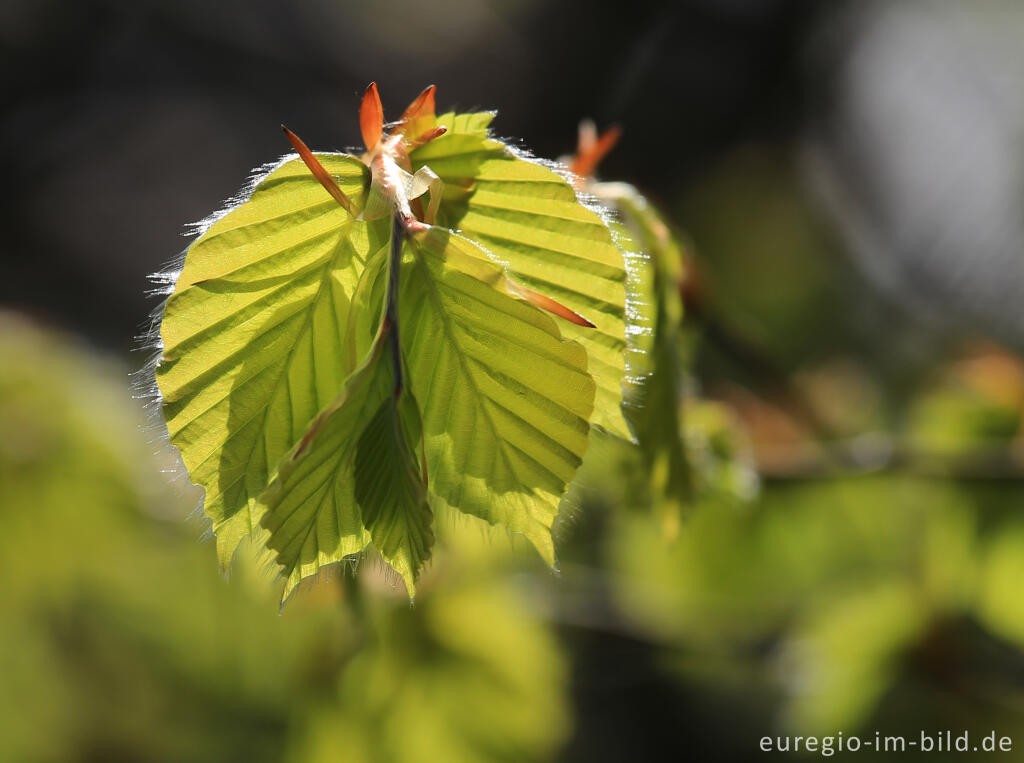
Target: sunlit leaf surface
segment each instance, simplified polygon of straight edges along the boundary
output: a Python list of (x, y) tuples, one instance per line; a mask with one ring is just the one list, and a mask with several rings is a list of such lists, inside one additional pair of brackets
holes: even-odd
[(190, 246), (160, 324), (162, 352), (156, 375), (171, 442), (179, 449), (192, 481), (206, 489), (204, 512), (212, 519), (222, 566), (248, 534), (273, 552), (287, 580), (286, 595), (303, 578), (372, 546), (400, 573), (410, 592), (434, 545), (433, 506), (470, 514), (527, 538), (550, 565), (556, 560), (550, 531), (563, 495), (582, 461), (592, 423), (628, 438), (621, 411), (626, 319), (623, 258), (604, 219), (581, 202), (562, 176), (487, 136), (492, 114), (433, 115), (433, 89), (425, 90), (390, 134), (381, 132), (380, 97), (371, 85), (360, 109), (366, 155), (313, 154), (293, 132), (285, 131), (301, 158), (288, 158), (266, 175)]

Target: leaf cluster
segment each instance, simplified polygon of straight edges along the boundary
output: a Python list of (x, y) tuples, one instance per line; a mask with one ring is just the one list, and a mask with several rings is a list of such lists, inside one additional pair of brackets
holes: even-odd
[(204, 510), (212, 521), (222, 565), (227, 565), (243, 537), (271, 550), (291, 591), (302, 578), (372, 547), (401, 575), (410, 593), (433, 548), (439, 514), (468, 515), (526, 537), (549, 564), (555, 563), (550, 531), (563, 494), (581, 463), (593, 426), (629, 438), (620, 403), (626, 363), (626, 270), (622, 254), (602, 214), (582, 203), (565, 176), (489, 136), (490, 113), (435, 115), (433, 87), (424, 90), (388, 134), (376, 86), (370, 85), (360, 111), (365, 153), (314, 153), (286, 129), (296, 152), (261, 175), (241, 200), (209, 223), (187, 251), (159, 324), (162, 352), (155, 372), (170, 441), (179, 449), (192, 481), (206, 490)]

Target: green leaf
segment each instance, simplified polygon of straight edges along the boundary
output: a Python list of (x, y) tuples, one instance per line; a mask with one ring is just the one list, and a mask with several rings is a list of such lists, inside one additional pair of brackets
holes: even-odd
[[(215, 222), (190, 246), (175, 288), (164, 309), (161, 327), (163, 353), (156, 374), (171, 442), (179, 449), (192, 481), (206, 490), (204, 511), (213, 521), (221, 564), (227, 566), (240, 540), (259, 524), (257, 501), (279, 461), (303, 434), (312, 418), (338, 395), (347, 371), (340, 363), (349, 302), (367, 257), (386, 244), (386, 229), (353, 220), (323, 189), (298, 158), (281, 164), (256, 184), (250, 197)], [(369, 176), (365, 166), (352, 156), (320, 155), (321, 160), (349, 196), (360, 201)]]
[(595, 391), (594, 382), (587, 372), (587, 354), (577, 342), (564, 341), (553, 318), (509, 294), (510, 284), (502, 269), (471, 241), (437, 228), (412, 238), (413, 257), (403, 270), (401, 303), (403, 319), (402, 341), (414, 394), (421, 406), (431, 494), (444, 504), (523, 534), (550, 564), (555, 560), (550, 530), (565, 488), (576, 472), (586, 448)]
[(433, 517), (427, 502), (424, 470), (415, 460), (415, 446), (420, 441), (421, 427), (417, 405), (406, 391), (397, 399), (390, 395), (381, 405), (360, 437), (356, 454), (355, 487), (356, 500), (362, 510), (362, 517), (375, 546), (385, 560), (403, 577), (410, 595), (415, 595), (415, 580), (424, 563), (430, 558), (434, 538), (431, 526)]
[(394, 368), (385, 344), (391, 339), (389, 330), (380, 332), (365, 363), (350, 377), (342, 394), (319, 415), (301, 441), (286, 458), (261, 500), (266, 510), (262, 525), (271, 533), (266, 543), (276, 554), (287, 584), (282, 598), (287, 598), (301, 579), (316, 573), (320, 568), (361, 552), (371, 540), (383, 557), (402, 577), (411, 596), (415, 593), (415, 579), (433, 547), (432, 515), (426, 501), (424, 479), (415, 457), (420, 435), (419, 414), (414, 400), (404, 391), (397, 400), (393, 394)]
[[(156, 374), (171, 442), (179, 449), (193, 481), (206, 490), (205, 511), (213, 521), (221, 563), (226, 566), (241, 540), (249, 534), (275, 554), (286, 579), (285, 596), (301, 579), (374, 546), (404, 579), (410, 592), (434, 545), (434, 510), (468, 513), (527, 538), (550, 564), (555, 561), (550, 527), (587, 446), (591, 420), (626, 435), (620, 411), (624, 339), (624, 270), (607, 226), (560, 176), (486, 137), (491, 114), (445, 115), (450, 134), (422, 125), (434, 124), (432, 90), (425, 91), (393, 134), (380, 136), (377, 92), (369, 88), (360, 123), (373, 144), (363, 157), (312, 153), (293, 132), (285, 131), (302, 160), (286, 160), (256, 183), (251, 194), (214, 222), (190, 248), (161, 322), (162, 353)], [(484, 248), (451, 228), (457, 224), (488, 243)], [(464, 159), (473, 167), (470, 176), (452, 176)], [(435, 160), (451, 181), (447, 187), (430, 168)]]
[(631, 289), (637, 309), (628, 353), (634, 378), (627, 394), (626, 415), (640, 446), (640, 451), (650, 476), (652, 493), (666, 500), (654, 502), (666, 536), (672, 539), (678, 533), (681, 514), (693, 503), (695, 490), (693, 470), (687, 456), (684, 440), (684, 403), (686, 359), (682, 351), (683, 321), (682, 281), (684, 270), (682, 248), (661, 216), (632, 185), (591, 181), (585, 187), (617, 213), (621, 222), (617, 227), (621, 239), (631, 249), (643, 253), (632, 270)]
[[(271, 532), (267, 544), (275, 553), (287, 579), (285, 598), (303, 578), (364, 549), (369, 539), (405, 581), (412, 594), (416, 575), (430, 555), (432, 514), (424, 501), (422, 470), (416, 461), (417, 444), (423, 439), (430, 497), (444, 505), (525, 535), (549, 563), (555, 562), (550, 530), (566, 487), (581, 462), (587, 443), (595, 386), (586, 371), (586, 354), (577, 343), (563, 340), (553, 319), (517, 297), (503, 270), (473, 243), (436, 227), (410, 238), (401, 274), (402, 343), (410, 389), (396, 403), (390, 393), (395, 371), (384, 348), (385, 334), (378, 335), (363, 366), (352, 375), (343, 394), (319, 416), (282, 466), (263, 499), (266, 509), (262, 524)], [(370, 262), (365, 273), (378, 272)]]
[(521, 283), (551, 297), (597, 325), (593, 330), (565, 324), (560, 326), (565, 335), (580, 342), (588, 353), (589, 370), (597, 385), (593, 423), (619, 436), (632, 439), (621, 411), (623, 376), (633, 374), (626, 366), (626, 272), (622, 255), (601, 215), (580, 203), (575, 190), (560, 174), (487, 136), (493, 112), (457, 115), (447, 114), (437, 117), (436, 124), (448, 127), (447, 134), (409, 153), (414, 170), (427, 165), (445, 182), (445, 193), (437, 219), (438, 223), (458, 232), (488, 250)]

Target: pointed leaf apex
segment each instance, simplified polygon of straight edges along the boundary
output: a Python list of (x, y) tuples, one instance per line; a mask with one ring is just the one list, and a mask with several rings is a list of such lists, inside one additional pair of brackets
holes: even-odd
[(417, 591), (416, 590), (416, 575), (410, 571), (408, 572), (400, 572), (398, 573), (404, 584), (411, 604), (414, 602)]
[(368, 151), (375, 149), (380, 142), (383, 132), (383, 110), (376, 82), (371, 82), (364, 93), (360, 110), (360, 127), (364, 143)]

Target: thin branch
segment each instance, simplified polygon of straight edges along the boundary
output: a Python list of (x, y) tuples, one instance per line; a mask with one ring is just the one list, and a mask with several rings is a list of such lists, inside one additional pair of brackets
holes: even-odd
[(769, 462), (756, 465), (757, 470), (763, 479), (770, 481), (795, 481), (845, 477), (869, 476), (879, 474), (896, 474), (931, 479), (943, 479), (957, 481), (1024, 480), (1024, 456), (1009, 447), (982, 448), (960, 453), (941, 453), (927, 450), (899, 440), (888, 434), (875, 432), (844, 440), (834, 440), (828, 443), (810, 442), (790, 447), (773, 445)]

